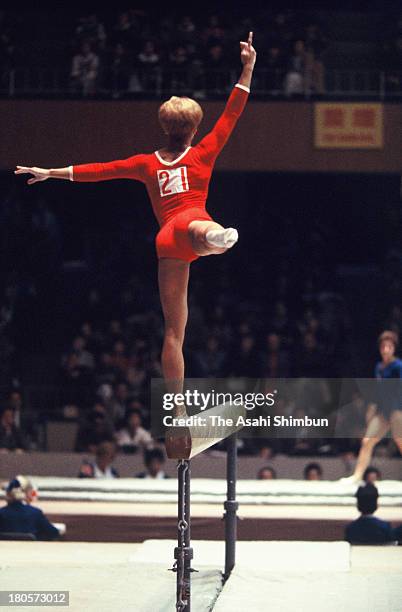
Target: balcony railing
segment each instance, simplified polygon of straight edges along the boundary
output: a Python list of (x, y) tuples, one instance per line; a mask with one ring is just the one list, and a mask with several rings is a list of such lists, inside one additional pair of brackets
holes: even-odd
[[(230, 90), (238, 75), (238, 70), (220, 70), (206, 71), (202, 68), (193, 66), (189, 69), (176, 70), (155, 68), (134, 70), (130, 75), (114, 74), (102, 74), (95, 81), (87, 78), (72, 78), (69, 72), (57, 69), (18, 68), (4, 71), (0, 75), (0, 96), (7, 97), (101, 98), (108, 99), (133, 98), (160, 98), (174, 94), (191, 96), (199, 99), (203, 99), (226, 96)], [(270, 99), (309, 99), (364, 98), (376, 100), (396, 99), (402, 97), (402, 72), (397, 71), (361, 70), (326, 70), (321, 83), (315, 83), (314, 78), (306, 74), (292, 79), (285, 71), (257, 69), (253, 79), (253, 96)]]

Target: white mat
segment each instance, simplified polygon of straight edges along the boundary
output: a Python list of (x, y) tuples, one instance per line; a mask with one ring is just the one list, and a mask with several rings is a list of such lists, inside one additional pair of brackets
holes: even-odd
[[(292, 572), (305, 571), (337, 571), (344, 572), (350, 570), (350, 545), (345, 542), (315, 542), (239, 541), (236, 547), (236, 568), (255, 568), (259, 570)], [(168, 564), (172, 562), (174, 547), (178, 544), (173, 540), (146, 540), (128, 560), (133, 563), (162, 563)], [(223, 569), (224, 563), (224, 543), (215, 541), (196, 540), (192, 542), (194, 553), (193, 567), (197, 569), (203, 566), (217, 566)]]

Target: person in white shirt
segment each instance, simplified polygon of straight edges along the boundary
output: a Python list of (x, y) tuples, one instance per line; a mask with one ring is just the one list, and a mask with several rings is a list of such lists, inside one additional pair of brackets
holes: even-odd
[(140, 409), (132, 409), (127, 415), (125, 427), (119, 430), (116, 435), (116, 440), (119, 448), (124, 448), (128, 450), (134, 450), (139, 448), (142, 450), (149, 449), (154, 447), (154, 441), (150, 433), (142, 427), (142, 417)]
[(116, 453), (116, 446), (114, 442), (108, 441), (104, 441), (98, 445), (94, 462), (84, 461), (80, 469), (78, 477), (81, 478), (90, 478), (105, 479), (118, 478), (119, 476), (118, 471), (112, 466)]

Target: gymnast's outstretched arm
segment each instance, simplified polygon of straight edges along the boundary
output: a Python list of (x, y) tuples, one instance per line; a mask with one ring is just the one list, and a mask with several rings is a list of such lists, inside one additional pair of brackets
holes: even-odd
[(125, 159), (112, 161), (105, 163), (95, 163), (83, 164), (54, 169), (47, 169), (36, 167), (17, 166), (14, 172), (16, 175), (23, 174), (29, 174), (33, 175), (26, 181), (29, 185), (52, 178), (63, 179), (78, 182), (95, 182), (114, 179), (131, 179), (143, 181), (143, 177), (144, 155), (139, 154)]

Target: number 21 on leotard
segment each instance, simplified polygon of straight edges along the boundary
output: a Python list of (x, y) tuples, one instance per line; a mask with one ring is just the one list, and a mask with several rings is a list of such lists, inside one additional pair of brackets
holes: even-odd
[(163, 197), (189, 190), (189, 186), (187, 172), (187, 166), (177, 167), (179, 168), (158, 170), (157, 175), (161, 197)]

